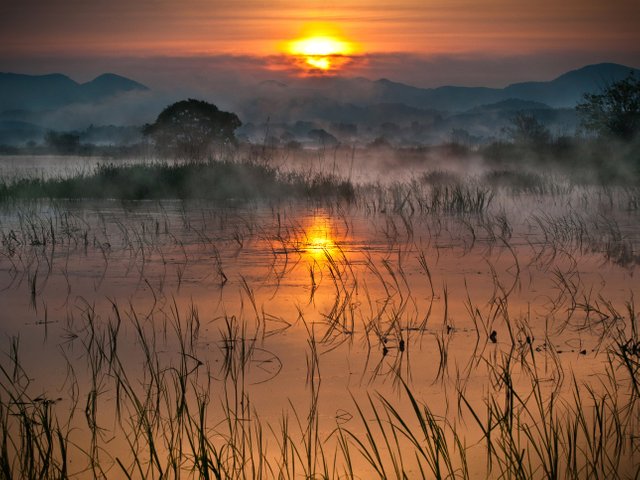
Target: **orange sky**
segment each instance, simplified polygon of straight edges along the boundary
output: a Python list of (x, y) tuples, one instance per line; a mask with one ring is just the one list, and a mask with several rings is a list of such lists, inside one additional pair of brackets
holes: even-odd
[(379, 0), (375, 1), (353, 0), (335, 1), (301, 0), (238, 1), (204, 0), (13, 0), (0, 3), (0, 71), (24, 65), (36, 71), (44, 58), (84, 57), (93, 58), (223, 55), (227, 54), (264, 57), (282, 54), (286, 41), (296, 38), (316, 23), (323, 24), (356, 46), (356, 55), (364, 58), (393, 52), (434, 58), (444, 56), (496, 58), (534, 56), (544, 64), (544, 59), (577, 59), (568, 66), (606, 61), (614, 61), (636, 66), (640, 63), (640, 0), (539, 0), (535, 2), (520, 0)]
[(340, 30), (347, 39), (358, 43), (364, 52), (388, 52), (393, 51), (432, 54), (471, 52), (510, 54), (554, 49), (637, 50), (640, 39), (639, 29), (640, 11), (638, 0), (539, 0), (535, 2), (516, 0), (471, 0), (327, 1), (305, 0), (236, 1), (202, 0), (23, 0), (3, 3), (0, 9), (1, 35), (0, 51), (25, 54), (37, 52), (65, 53), (186, 55), (200, 53), (233, 53), (266, 55), (276, 53), (281, 41), (298, 36), (302, 28), (310, 22), (325, 22)]

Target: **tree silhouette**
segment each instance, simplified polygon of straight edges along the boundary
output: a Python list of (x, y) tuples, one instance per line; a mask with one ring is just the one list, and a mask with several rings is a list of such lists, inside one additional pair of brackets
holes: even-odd
[(210, 152), (211, 145), (226, 145), (235, 143), (234, 131), (242, 125), (236, 114), (222, 111), (214, 105), (201, 100), (190, 99), (177, 102), (165, 108), (159, 115), (154, 123), (144, 127), (143, 134), (152, 138), (159, 153), (163, 155), (192, 160), (201, 160)]
[(80, 136), (72, 132), (64, 132), (48, 131), (45, 136), (44, 140), (46, 145), (57, 153), (64, 154), (73, 154), (78, 152), (80, 148)]
[(632, 73), (624, 79), (611, 84), (598, 93), (588, 93), (583, 96), (583, 102), (577, 105), (576, 108), (581, 118), (582, 125), (586, 130), (591, 131), (602, 137), (616, 138), (625, 141), (633, 140), (640, 132), (640, 81)]
[(511, 125), (504, 130), (514, 143), (531, 148), (540, 148), (548, 145), (551, 140), (551, 133), (548, 128), (538, 121), (534, 115), (529, 114), (522, 112), (517, 112), (511, 119)]

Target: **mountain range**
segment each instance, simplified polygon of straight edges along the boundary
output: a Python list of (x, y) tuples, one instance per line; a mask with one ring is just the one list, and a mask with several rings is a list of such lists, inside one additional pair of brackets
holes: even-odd
[(122, 76), (109, 73), (101, 75), (89, 82), (81, 84), (62, 74), (30, 75), (11, 73), (0, 73), (0, 112), (10, 110), (47, 110), (59, 108), (73, 104), (92, 103), (101, 101), (120, 93), (136, 90), (140, 91), (149, 90), (146, 86)]
[[(569, 71), (550, 81), (514, 83), (503, 88), (449, 86), (422, 88), (385, 79), (373, 80), (364, 78), (326, 77), (292, 79), (287, 83), (276, 81), (261, 82), (253, 88), (228, 92), (212, 91), (198, 97), (214, 103), (222, 102), (235, 112), (247, 126), (242, 133), (250, 140), (264, 137), (265, 125), (277, 126), (291, 133), (307, 127), (293, 128), (296, 123), (322, 128), (353, 131), (353, 125), (359, 126), (358, 131), (374, 137), (398, 126), (406, 133), (409, 127), (417, 129), (416, 138), (424, 138), (425, 132), (437, 139), (457, 128), (463, 128), (478, 136), (489, 138), (505, 126), (516, 111), (532, 113), (556, 131), (571, 132), (578, 123), (574, 108), (586, 92), (595, 92), (632, 74), (640, 77), (640, 69), (612, 63), (601, 63)], [(112, 73), (104, 74), (87, 83), (79, 83), (60, 73), (37, 76), (0, 72), (0, 143), (20, 144), (28, 140), (38, 140), (47, 129), (65, 130), (86, 128), (90, 125), (137, 125), (153, 121), (162, 108), (172, 101), (138, 82)]]
[(612, 83), (621, 80), (631, 73), (640, 76), (640, 69), (612, 63), (601, 63), (570, 71), (550, 81), (527, 82), (511, 84), (503, 88), (448, 86), (433, 88), (422, 88), (383, 79), (373, 81), (363, 78), (347, 78), (333, 77), (309, 79), (289, 85), (278, 82), (263, 82), (257, 94), (273, 99), (286, 98), (305, 98), (322, 96), (343, 103), (349, 103), (357, 105), (386, 103), (391, 104), (404, 104), (413, 108), (417, 108), (453, 112), (465, 111), (478, 106), (514, 99), (538, 102), (554, 108), (573, 108), (586, 92), (595, 92)]

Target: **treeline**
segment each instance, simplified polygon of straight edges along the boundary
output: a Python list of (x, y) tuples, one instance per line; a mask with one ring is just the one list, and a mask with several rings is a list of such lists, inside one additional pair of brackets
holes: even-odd
[(148, 157), (150, 154), (148, 145), (144, 143), (140, 143), (131, 145), (99, 145), (88, 143), (82, 143), (62, 148), (53, 147), (47, 143), (41, 144), (34, 142), (28, 142), (25, 146), (4, 145), (0, 144), (0, 155), (65, 155), (84, 156), (88, 157), (92, 156), (110, 158)]
[(100, 156), (117, 157), (144, 154), (148, 145), (142, 133), (142, 126), (116, 126), (112, 125), (102, 126), (91, 125), (84, 130), (62, 131), (48, 130), (40, 141), (32, 139), (19, 146), (14, 144), (0, 144), (0, 154), (26, 154), (35, 155), (56, 154), (61, 155)]
[[(640, 178), (640, 80), (631, 73), (627, 78), (609, 85), (597, 93), (586, 94), (576, 108), (580, 121), (580, 129), (572, 135), (556, 135), (534, 113), (523, 111), (514, 113), (508, 126), (503, 129), (501, 138), (485, 144), (474, 143), (474, 137), (463, 130), (452, 130), (451, 141), (439, 147), (447, 148), (447, 155), (460, 158), (480, 157), (491, 166), (522, 165), (543, 167), (550, 164), (571, 170), (584, 168), (595, 170), (599, 178), (606, 180), (618, 178), (635, 181)], [(169, 105), (159, 115), (154, 123), (139, 127), (91, 127), (81, 132), (60, 132), (50, 131), (45, 135), (44, 144), (38, 145), (32, 142), (23, 147), (0, 147), (0, 153), (53, 153), (65, 155), (96, 155), (110, 157), (149, 157), (195, 161), (230, 157), (220, 154), (256, 147), (250, 143), (238, 140), (234, 132), (242, 125), (236, 114), (221, 111), (214, 105), (199, 100), (189, 99)], [(425, 162), (435, 147), (398, 147), (381, 140), (357, 147), (366, 150), (385, 150), (395, 157), (404, 154), (423, 157)], [(336, 149), (345, 146), (322, 136), (323, 131), (313, 130), (323, 148)], [(262, 151), (273, 150), (265, 141)], [(281, 148), (291, 149), (290, 143)]]

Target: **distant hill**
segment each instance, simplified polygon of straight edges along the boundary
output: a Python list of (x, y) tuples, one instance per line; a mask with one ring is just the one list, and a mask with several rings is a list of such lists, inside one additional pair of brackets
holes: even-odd
[(29, 141), (38, 141), (45, 135), (45, 129), (39, 126), (27, 122), (0, 120), (0, 145), (14, 145), (23, 144)]
[[(377, 105), (395, 106), (404, 105), (412, 109), (447, 112), (463, 112), (477, 107), (505, 102), (524, 101), (541, 103), (553, 108), (573, 108), (585, 92), (594, 92), (609, 84), (625, 77), (632, 71), (640, 77), (640, 69), (612, 63), (604, 63), (588, 66), (568, 72), (551, 81), (515, 83), (504, 88), (445, 86), (434, 88), (420, 88), (386, 79), (346, 78), (342, 77), (312, 78), (294, 81), (289, 85), (276, 81), (265, 81), (257, 85), (252, 95), (237, 109), (261, 115), (260, 107), (268, 107), (267, 115), (273, 118), (280, 116), (289, 120), (305, 120), (307, 114), (318, 112), (335, 120), (337, 116), (347, 114), (349, 122), (366, 113), (359, 108)], [(13, 110), (31, 112), (56, 109), (75, 103), (92, 103), (104, 100), (119, 93), (136, 90), (149, 90), (146, 86), (127, 78), (110, 73), (104, 74), (87, 83), (79, 84), (63, 74), (42, 75), (38, 76), (9, 73), (0, 73), (0, 113)], [(400, 113), (401, 109), (396, 107), (393, 113)], [(12, 119), (20, 119), (12, 115)], [(244, 118), (253, 121), (257, 119)]]
[(417, 108), (401, 102), (387, 103), (358, 104), (349, 102), (342, 102), (322, 95), (288, 96), (277, 97), (272, 95), (268, 95), (245, 102), (238, 113), (245, 119), (263, 119), (270, 117), (278, 122), (294, 123), (300, 120), (318, 120), (323, 121), (375, 125), (387, 122), (397, 122), (430, 119), (439, 114), (433, 110)]
[(610, 84), (627, 77), (632, 71), (636, 76), (640, 76), (640, 69), (611, 63), (603, 63), (584, 67), (566, 73), (551, 81), (545, 82), (529, 82), (513, 84), (502, 90), (510, 97), (542, 102), (554, 107), (572, 107), (581, 100), (583, 93), (598, 91)]
[(506, 111), (510, 112), (525, 111), (544, 110), (553, 108), (548, 105), (543, 103), (529, 100), (513, 99), (513, 98), (494, 103), (483, 105), (470, 109), (469, 112), (485, 112)]
[(511, 99), (540, 102), (555, 108), (573, 107), (582, 97), (584, 93), (598, 91), (608, 84), (623, 79), (631, 72), (640, 75), (640, 69), (610, 63), (605, 63), (584, 67), (564, 74), (553, 80), (542, 82), (529, 82), (513, 84), (501, 89), (495, 88), (446, 86), (433, 89), (421, 89), (385, 80), (378, 80), (378, 96), (385, 101), (411, 101), (415, 107), (457, 111), (465, 110), (485, 104), (495, 103)]
[(62, 74), (37, 75), (29, 75), (10, 73), (0, 73), (0, 112), (8, 110), (38, 111), (55, 109), (75, 103), (91, 103), (103, 100), (120, 93), (135, 90), (149, 90), (146, 86), (124, 77), (113, 74), (104, 74), (87, 83), (81, 84)]
[(93, 101), (111, 96), (120, 93), (135, 90), (148, 90), (148, 87), (125, 77), (109, 73), (101, 75), (89, 82), (79, 85), (80, 97), (85, 101)]
[(481, 106), (511, 100), (529, 101), (542, 103), (554, 108), (572, 108), (582, 97), (584, 93), (599, 91), (602, 87), (626, 77), (631, 71), (640, 77), (640, 69), (612, 63), (603, 63), (588, 66), (568, 72), (551, 81), (515, 83), (504, 88), (445, 86), (434, 88), (421, 88), (385, 79), (372, 81), (362, 78), (330, 78), (305, 80), (285, 89), (280, 83), (277, 88), (267, 89), (265, 84), (259, 94), (264, 94), (268, 89), (269, 95), (277, 97), (282, 95), (303, 97), (314, 96), (321, 96), (357, 105), (386, 104), (402, 104), (421, 109), (460, 112)]
[[(503, 88), (444, 86), (436, 88), (422, 88), (385, 79), (330, 77), (293, 78), (287, 83), (270, 80), (261, 82), (248, 91), (210, 91), (197, 93), (213, 100), (228, 97), (232, 108), (246, 125), (241, 133), (251, 140), (263, 141), (267, 132), (280, 138), (307, 138), (309, 131), (323, 129), (340, 140), (390, 138), (409, 143), (437, 142), (447, 138), (453, 130), (465, 129), (474, 137), (485, 139), (498, 138), (517, 112), (525, 112), (534, 116), (554, 132), (561, 134), (574, 132), (579, 120), (574, 108), (585, 93), (598, 91), (609, 84), (624, 78), (631, 72), (640, 77), (640, 69), (612, 63), (601, 63), (567, 72), (552, 80), (511, 84)], [(168, 96), (149, 94), (122, 97), (123, 92), (146, 92), (147, 87), (133, 80), (114, 74), (104, 74), (83, 85), (61, 74), (35, 76), (0, 72), (0, 143), (19, 145), (31, 140), (41, 138), (45, 129), (85, 131), (91, 125), (112, 125), (118, 127), (142, 124), (152, 120), (170, 100)], [(130, 142), (129, 132), (93, 131), (83, 142)], [(92, 108), (68, 108), (79, 104), (93, 104)], [(187, 87), (177, 86), (177, 91)]]
[(340, 132), (333, 127), (345, 123), (356, 125), (359, 136), (385, 136), (403, 141), (442, 141), (454, 130), (464, 129), (477, 138), (489, 139), (499, 137), (503, 129), (509, 125), (516, 112), (524, 112), (533, 116), (558, 135), (572, 134), (580, 123), (574, 108), (586, 92), (597, 92), (612, 83), (627, 77), (631, 72), (640, 77), (640, 69), (616, 64), (607, 63), (588, 66), (568, 72), (550, 81), (516, 83), (503, 88), (447, 86), (435, 88), (421, 88), (384, 79), (374, 81), (364, 78), (311, 78), (294, 81), (287, 85), (277, 82), (263, 82), (244, 103), (237, 107), (243, 120), (258, 123), (268, 118), (275, 123), (292, 124), (298, 121), (314, 122), (340, 138)]

